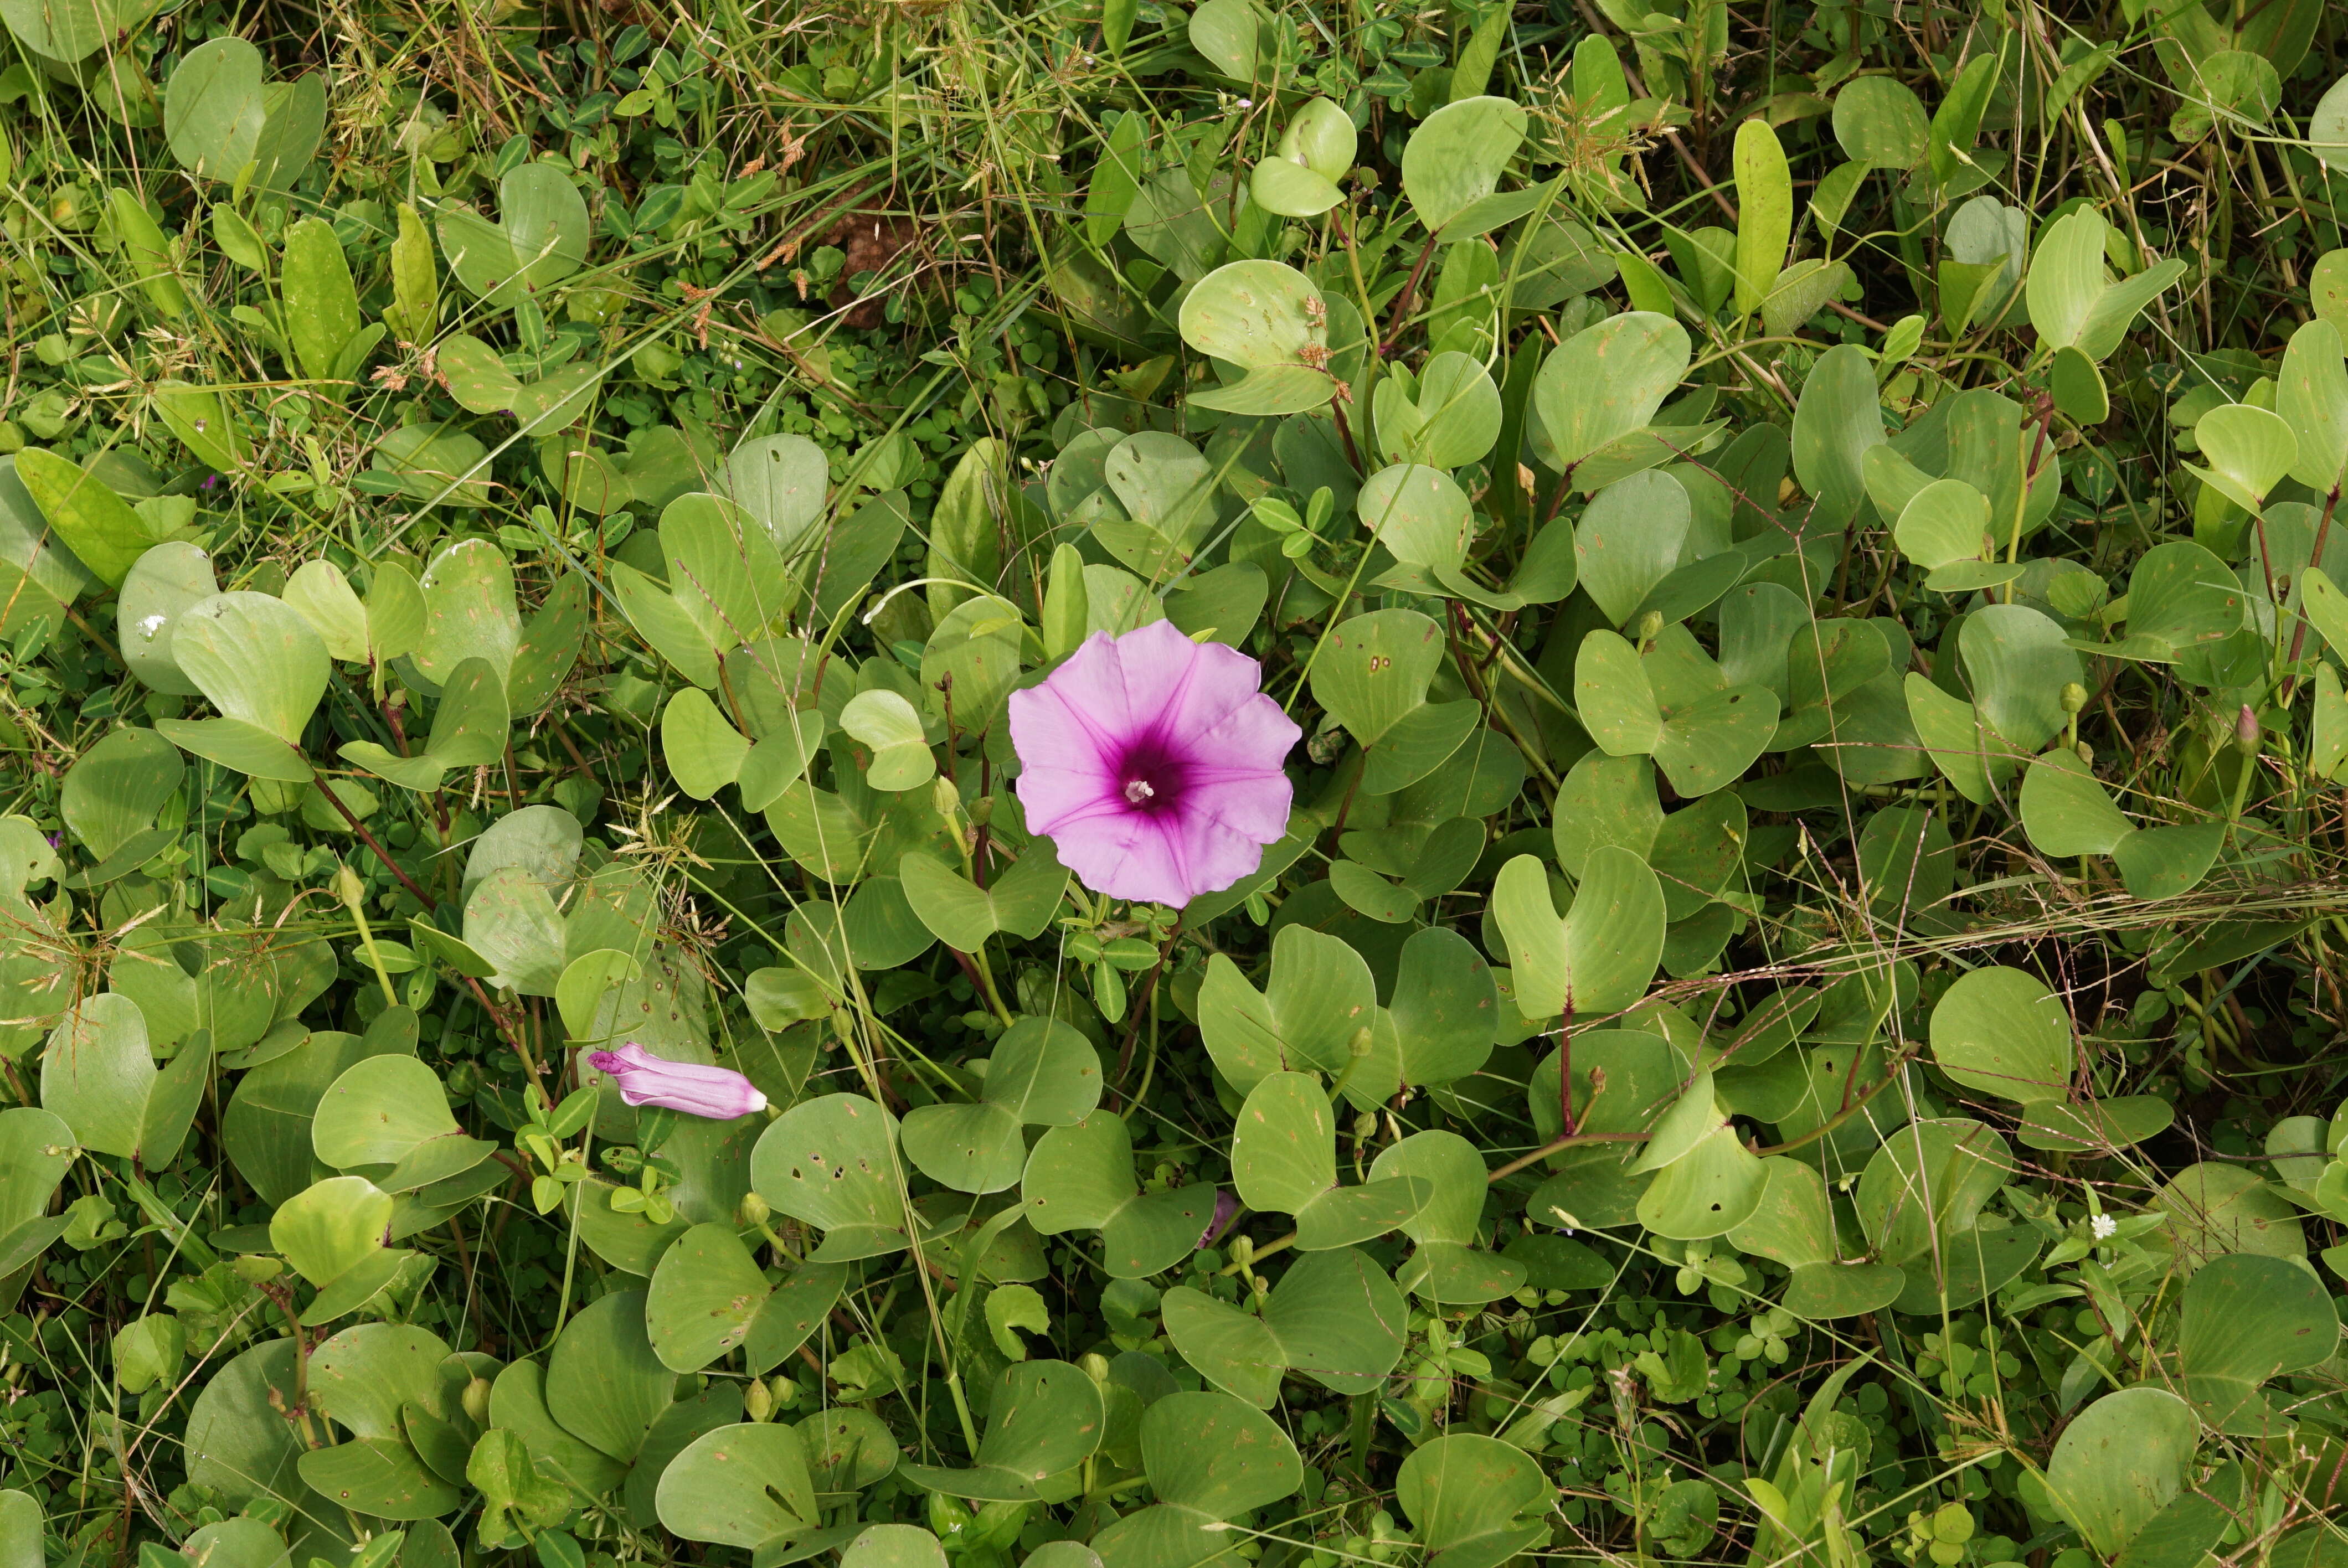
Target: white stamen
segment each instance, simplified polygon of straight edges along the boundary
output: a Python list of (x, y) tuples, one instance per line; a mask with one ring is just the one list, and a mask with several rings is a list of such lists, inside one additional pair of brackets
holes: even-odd
[(1153, 798), (1156, 792), (1147, 781), (1139, 779), (1130, 780), (1125, 786), (1124, 794), (1128, 802), (1137, 805)]

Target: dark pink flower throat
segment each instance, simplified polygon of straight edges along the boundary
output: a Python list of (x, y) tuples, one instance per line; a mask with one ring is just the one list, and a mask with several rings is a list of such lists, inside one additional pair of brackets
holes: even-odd
[(1175, 810), (1188, 775), (1187, 761), (1153, 731), (1138, 737), (1128, 746), (1115, 766), (1115, 776), (1120, 785), (1124, 800), (1132, 810), (1152, 815)]

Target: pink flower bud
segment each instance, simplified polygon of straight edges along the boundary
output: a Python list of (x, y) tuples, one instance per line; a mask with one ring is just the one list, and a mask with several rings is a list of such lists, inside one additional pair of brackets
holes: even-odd
[(613, 1078), (623, 1102), (630, 1106), (654, 1105), (712, 1120), (727, 1121), (766, 1109), (767, 1102), (763, 1093), (744, 1075), (727, 1069), (672, 1061), (654, 1056), (635, 1042), (625, 1043), (618, 1050), (589, 1052), (587, 1065)]
[(1203, 1249), (1214, 1244), (1230, 1226), (1241, 1207), (1239, 1199), (1231, 1193), (1219, 1189), (1216, 1194), (1216, 1203), (1210, 1223), (1199, 1238), (1194, 1250)]

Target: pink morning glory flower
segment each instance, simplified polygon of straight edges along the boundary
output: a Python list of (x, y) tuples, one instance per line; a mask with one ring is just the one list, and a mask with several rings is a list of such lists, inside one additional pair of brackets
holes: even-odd
[(654, 1056), (633, 1040), (615, 1050), (594, 1050), (585, 1058), (589, 1066), (613, 1078), (624, 1103), (631, 1106), (654, 1105), (712, 1120), (729, 1121), (767, 1108), (766, 1096), (741, 1073), (722, 1068), (672, 1061)]
[(1260, 687), (1261, 664), (1226, 644), (1194, 642), (1170, 622), (1159, 621), (1117, 637), (1096, 632), (1042, 683), (1010, 696), (1009, 729), (1023, 770), (1015, 787), (1031, 831), (1051, 839), (1059, 859), (1090, 889), (1112, 897), (1181, 907), (1199, 895), (1223, 890), (1256, 870), (1265, 847), (1286, 833), (1292, 787), (1281, 764), (1303, 732)]

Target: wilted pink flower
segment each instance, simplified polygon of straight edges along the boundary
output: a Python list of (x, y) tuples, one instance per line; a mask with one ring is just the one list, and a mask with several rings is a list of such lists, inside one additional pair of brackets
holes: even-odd
[(767, 1108), (767, 1098), (746, 1076), (727, 1069), (666, 1061), (653, 1055), (637, 1043), (628, 1041), (616, 1050), (598, 1050), (588, 1053), (587, 1065), (613, 1078), (623, 1102), (630, 1106), (654, 1105), (713, 1120), (732, 1120)]
[(1015, 786), (1031, 830), (1052, 840), (1059, 859), (1089, 888), (1113, 897), (1181, 906), (1199, 895), (1229, 888), (1261, 865), (1262, 848), (1286, 833), (1292, 788), (1281, 764), (1302, 733), (1271, 697), (1261, 692), (1259, 662), (1226, 645), (1195, 642), (1169, 621), (1159, 621), (1117, 637), (1097, 632), (1042, 684), (1010, 696), (1009, 728), (1023, 770)]
[(1218, 1188), (1215, 1205), (1210, 1223), (1198, 1240), (1193, 1250), (1201, 1250), (1213, 1245), (1229, 1226), (1239, 1212), (1241, 1205), (1236, 1194)]

